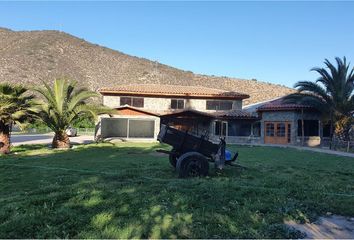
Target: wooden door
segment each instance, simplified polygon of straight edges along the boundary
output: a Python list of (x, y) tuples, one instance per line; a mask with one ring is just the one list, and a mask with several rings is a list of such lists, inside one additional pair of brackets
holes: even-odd
[(265, 143), (274, 144), (289, 144), (291, 141), (291, 124), (288, 122), (265, 122), (264, 131), (264, 139)]
[(226, 137), (228, 134), (228, 122), (224, 121), (215, 121), (214, 124), (214, 134), (215, 136)]

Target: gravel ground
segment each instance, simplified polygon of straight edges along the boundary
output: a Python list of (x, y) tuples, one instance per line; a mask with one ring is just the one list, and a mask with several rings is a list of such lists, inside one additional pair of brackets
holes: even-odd
[(293, 221), (286, 222), (287, 225), (293, 227), (298, 230), (302, 232), (306, 233), (306, 238), (313, 239), (354, 239), (354, 218), (350, 218), (342, 216), (336, 215), (321, 217), (315, 222), (311, 223), (299, 224)]

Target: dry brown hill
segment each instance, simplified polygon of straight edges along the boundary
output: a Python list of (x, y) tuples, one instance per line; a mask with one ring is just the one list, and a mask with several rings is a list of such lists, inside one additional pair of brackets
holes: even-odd
[(0, 82), (22, 83), (28, 85), (40, 84), (40, 81), (50, 81), (58, 77), (68, 77), (74, 79), (93, 90), (103, 87), (110, 87), (121, 84), (138, 83), (154, 83), (178, 85), (189, 85), (211, 87), (250, 94), (251, 98), (245, 101), (246, 105), (282, 96), (289, 93), (293, 90), (283, 86), (250, 80), (222, 77), (218, 77), (195, 74), (189, 71), (185, 71), (145, 59), (132, 56), (104, 47), (86, 41), (65, 33), (57, 31), (12, 31), (8, 29), (0, 28)]

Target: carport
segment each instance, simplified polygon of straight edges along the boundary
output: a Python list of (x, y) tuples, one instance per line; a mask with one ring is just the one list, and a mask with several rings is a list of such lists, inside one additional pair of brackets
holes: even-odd
[(156, 114), (148, 112), (128, 106), (123, 106), (125, 107), (117, 108), (117, 114), (110, 116), (106, 115), (104, 116), (100, 116), (100, 120), (97, 126), (96, 138), (117, 138), (123, 140), (149, 140), (153, 141), (156, 140), (160, 125), (160, 118)]

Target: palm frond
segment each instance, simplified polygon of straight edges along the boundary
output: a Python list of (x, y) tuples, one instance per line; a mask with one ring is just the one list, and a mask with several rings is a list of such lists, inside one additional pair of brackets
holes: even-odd
[(36, 113), (43, 123), (47, 124), (49, 128), (56, 132), (63, 131), (71, 125), (71, 123), (81, 116), (91, 116), (95, 117), (97, 114), (93, 105), (87, 102), (90, 98), (99, 96), (95, 92), (91, 92), (84, 88), (76, 88), (76, 82), (65, 79), (55, 79), (52, 89), (48, 84), (43, 88), (35, 89), (44, 98), (39, 109)]
[(88, 91), (82, 89), (82, 90), (78, 92), (73, 95), (68, 103), (68, 111), (71, 111), (75, 109), (78, 105), (85, 104), (85, 101), (89, 99), (90, 98), (94, 97), (98, 97), (99, 96), (98, 94), (94, 92)]
[[(354, 99), (353, 95), (354, 85), (354, 68), (350, 69), (350, 63), (348, 65), (345, 57), (342, 58), (335, 58), (336, 66), (331, 63), (327, 58), (324, 63), (327, 69), (317, 67), (310, 70), (315, 71), (321, 76), (315, 82), (303, 81), (299, 82), (294, 86), (297, 88), (298, 92), (287, 97), (286, 102), (295, 102), (314, 107), (323, 113), (324, 117), (336, 121), (347, 118), (352, 119), (354, 112)], [(340, 126), (338, 124), (333, 124)]]
[(22, 123), (25, 122), (33, 116), (32, 113), (31, 108), (34, 104), (33, 100), (34, 96), (27, 93), (27, 89), (20, 85), (13, 85), (5, 83), (0, 84), (0, 120), (6, 125), (10, 125), (14, 122)]
[(328, 111), (328, 106), (325, 100), (320, 97), (317, 96), (309, 93), (294, 93), (285, 97), (283, 101), (284, 103), (295, 104), (300, 104), (305, 106), (309, 106), (316, 109), (321, 112), (323, 113)]
[(319, 85), (314, 82), (308, 81), (301, 81), (295, 84), (295, 86), (299, 93), (310, 93), (321, 98), (325, 101), (329, 103), (331, 102), (331, 97), (327, 95), (327, 93), (325, 89)]
[(42, 100), (46, 102), (51, 106), (56, 106), (56, 103), (54, 94), (51, 88), (45, 83), (43, 83), (44, 87), (44, 88), (39, 87), (32, 89), (41, 95), (44, 99)]

